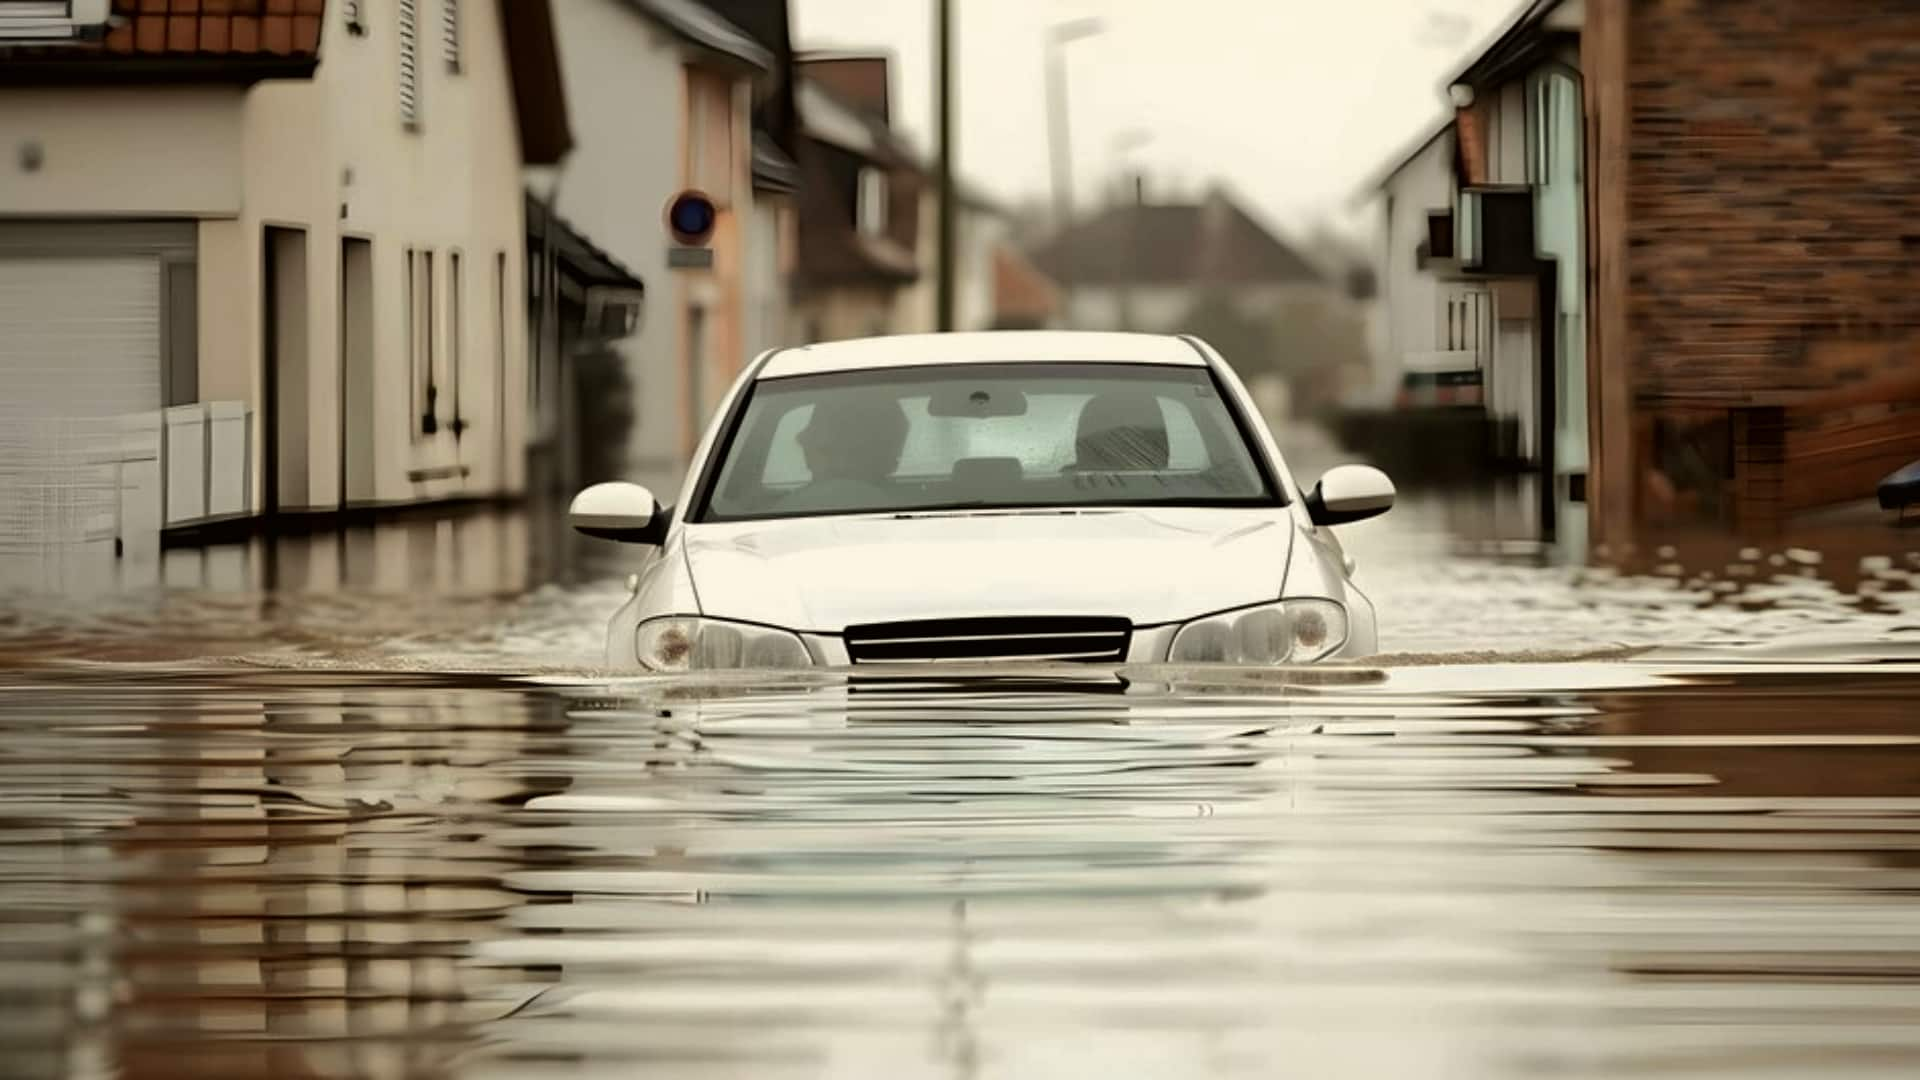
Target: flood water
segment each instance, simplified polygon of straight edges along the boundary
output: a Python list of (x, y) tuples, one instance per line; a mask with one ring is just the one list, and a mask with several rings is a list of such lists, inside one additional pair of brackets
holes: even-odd
[[(1443, 508), (1414, 505), (1348, 533), (1390, 654), (1368, 664), (1303, 672), (1038, 671), (965, 682), (612, 678), (594, 669), (603, 621), (623, 595), (617, 565), (501, 582), (447, 572), (447, 537), (298, 557), (236, 555), (230, 585), (5, 604), (0, 629), (0, 1075), (25, 1077), (1072, 1076), (1640, 1077), (1913, 1076), (1920, 1066), (1920, 537), (1863, 556), (1772, 545), (1703, 559), (1654, 551), (1644, 571), (1569, 569), (1453, 543)], [(534, 551), (545, 533), (509, 518), (465, 550)]]

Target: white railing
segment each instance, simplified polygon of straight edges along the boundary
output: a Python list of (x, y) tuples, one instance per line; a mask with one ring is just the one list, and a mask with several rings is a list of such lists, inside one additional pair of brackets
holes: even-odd
[(157, 564), (161, 533), (167, 528), (244, 515), (251, 511), (250, 410), (240, 402), (216, 402), (106, 418), (48, 418), (7, 411), (0, 418), (0, 587), (60, 590), (84, 586), (93, 577), (113, 574), (115, 563)]

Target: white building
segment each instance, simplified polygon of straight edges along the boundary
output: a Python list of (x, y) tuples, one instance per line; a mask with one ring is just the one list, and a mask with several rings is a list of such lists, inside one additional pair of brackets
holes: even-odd
[(1456, 197), (1454, 124), (1448, 121), (1421, 134), (1411, 151), (1400, 156), (1366, 192), (1379, 201), (1384, 225), (1376, 253), (1376, 272), (1381, 291), (1372, 326), (1375, 367), (1375, 404), (1482, 403), (1482, 378), (1493, 353), (1492, 304), (1486, 283), (1441, 281), (1435, 267), (1452, 256), (1453, 207)]
[(522, 167), (559, 161), (570, 143), (546, 0), (406, 0), (372, 3), (332, 0), (254, 14), (128, 15), (102, 42), (0, 48), (0, 127), (14, 156), (0, 172), (0, 403), (44, 420), (169, 413), (158, 453), (167, 525), (232, 514), (313, 512), (511, 494), (523, 489), (528, 421)]
[[(720, 396), (754, 352), (770, 341), (767, 320), (783, 320), (781, 275), (782, 198), (771, 192), (766, 206), (756, 205), (754, 115), (756, 85), (765, 85), (778, 73), (776, 54), (745, 31), (694, 0), (569, 0), (554, 7), (576, 146), (562, 169), (533, 175), (534, 191), (550, 194), (560, 214), (649, 284), (648, 299), (637, 333), (613, 346), (625, 359), (638, 411), (627, 451), (632, 474), (663, 484), (677, 478)], [(672, 267), (665, 213), (672, 197), (696, 189), (713, 199), (720, 211), (707, 268)]]

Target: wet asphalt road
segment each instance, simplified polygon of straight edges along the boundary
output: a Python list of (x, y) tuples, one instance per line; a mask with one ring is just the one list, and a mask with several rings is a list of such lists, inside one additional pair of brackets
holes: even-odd
[[(1913, 1076), (1920, 1061), (1920, 610), (1918, 541), (1857, 557), (1778, 546), (1702, 561), (1658, 552), (1643, 575), (1454, 555), (1442, 510), (1416, 505), (1350, 535), (1391, 655), (1368, 666), (1312, 673), (1062, 672), (982, 683), (617, 679), (591, 669), (619, 578), (602, 563), (561, 582), (420, 576), (445, 566), (445, 539), (375, 543), (357, 584), (346, 551), (290, 558), (308, 584), (10, 603), (0, 624), (0, 1072), (7, 1076), (1270, 1076), (1521, 1077)], [(535, 550), (541, 531), (504, 518), (487, 551)]]

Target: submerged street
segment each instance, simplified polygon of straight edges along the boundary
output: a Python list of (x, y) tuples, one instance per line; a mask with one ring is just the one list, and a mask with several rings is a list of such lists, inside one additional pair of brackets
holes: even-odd
[(623, 597), (621, 552), (562, 556), (530, 515), (396, 527), (400, 535), (190, 555), (196, 568), (230, 557), (229, 587), (117, 593), (7, 609), (0, 712), (7, 785), (0, 799), (0, 1050), (11, 1076), (1172, 1076), (1319, 1074), (1418, 1076), (1907, 1076), (1920, 1061), (1920, 920), (1909, 901), (1920, 844), (1920, 541), (1839, 565), (1807, 548), (1763, 548), (1712, 567), (1673, 551), (1645, 572), (1564, 568), (1461, 539), (1459, 504), (1414, 498), (1386, 518), (1345, 530), (1389, 653), (1373, 663), (1265, 673), (1059, 667), (977, 681), (607, 677), (596, 667), (604, 619)]

